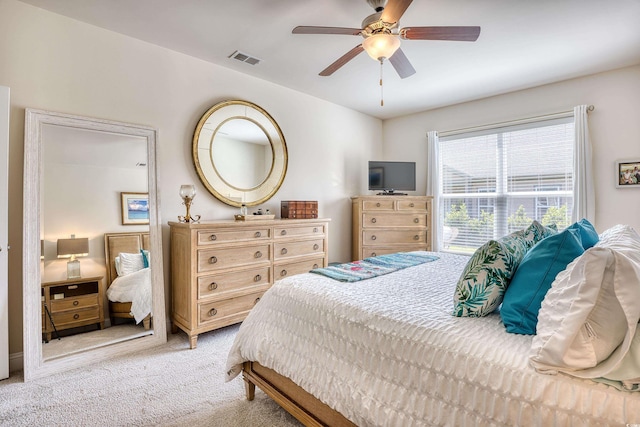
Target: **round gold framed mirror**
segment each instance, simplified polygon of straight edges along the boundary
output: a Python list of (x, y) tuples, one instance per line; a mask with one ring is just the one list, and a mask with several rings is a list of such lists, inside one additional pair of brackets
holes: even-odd
[(281, 186), (287, 172), (288, 155), (285, 139), (277, 123), (264, 109), (250, 102), (238, 100), (230, 100), (215, 105), (206, 112), (199, 121), (194, 133), (192, 151), (195, 168), (200, 180), (211, 194), (222, 202), (232, 206), (254, 206), (263, 203), (271, 198)]

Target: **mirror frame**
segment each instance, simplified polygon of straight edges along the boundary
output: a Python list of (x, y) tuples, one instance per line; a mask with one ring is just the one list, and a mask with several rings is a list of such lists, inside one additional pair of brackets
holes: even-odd
[[(165, 343), (167, 339), (165, 309), (161, 227), (157, 176), (156, 129), (150, 127), (132, 124), (27, 108), (25, 114), (24, 174), (23, 191), (23, 346), (24, 380), (28, 381), (55, 373), (83, 366), (103, 360), (153, 347)], [(41, 280), (40, 264), (41, 186), (42, 158), (42, 125), (63, 126), (87, 130), (136, 136), (145, 138), (147, 143), (149, 210), (149, 230), (151, 253), (150, 260), (152, 283), (153, 334), (131, 340), (115, 343), (69, 355), (47, 360), (42, 357)]]
[[(210, 108), (200, 119), (194, 132), (192, 147), (192, 156), (195, 169), (200, 180), (210, 193), (219, 200), (228, 205), (238, 207), (243, 205), (250, 206), (255, 206), (265, 202), (274, 196), (281, 186), (286, 175), (288, 164), (288, 153), (285, 138), (278, 124), (266, 110), (251, 102), (239, 100), (229, 100), (217, 104)], [(206, 141), (210, 147), (219, 128), (231, 119), (243, 119), (252, 122), (264, 131), (272, 150), (272, 162), (269, 173), (263, 182), (253, 188), (245, 189), (235, 187), (220, 176), (211, 157), (211, 150), (209, 150), (209, 158), (214, 176), (207, 176), (202, 167), (198, 150), (200, 143), (201, 132), (205, 124), (211, 125), (214, 129), (210, 142)], [(244, 107), (245, 115), (237, 115), (237, 106)], [(231, 193), (235, 193), (236, 197), (226, 195)]]

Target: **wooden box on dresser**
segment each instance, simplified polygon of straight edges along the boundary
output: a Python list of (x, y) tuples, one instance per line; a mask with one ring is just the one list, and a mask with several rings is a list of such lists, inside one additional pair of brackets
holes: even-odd
[(189, 335), (191, 349), (196, 347), (198, 334), (241, 322), (275, 280), (328, 265), (328, 229), (329, 219), (273, 219), (241, 221), (225, 220), (194, 223), (170, 222), (171, 283), (172, 291), (172, 333), (181, 329)]
[(352, 251), (352, 260), (358, 260), (374, 256), (398, 252), (420, 250), (431, 250), (431, 209), (432, 197), (426, 196), (402, 196), (382, 195), (380, 196), (362, 196), (352, 197), (353, 232)]

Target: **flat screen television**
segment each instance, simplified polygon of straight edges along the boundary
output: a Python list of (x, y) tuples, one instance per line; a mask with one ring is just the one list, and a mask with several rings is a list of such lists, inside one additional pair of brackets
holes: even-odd
[(378, 195), (405, 195), (405, 193), (399, 193), (396, 191), (415, 191), (416, 187), (416, 162), (378, 161), (369, 161), (369, 190), (382, 192)]

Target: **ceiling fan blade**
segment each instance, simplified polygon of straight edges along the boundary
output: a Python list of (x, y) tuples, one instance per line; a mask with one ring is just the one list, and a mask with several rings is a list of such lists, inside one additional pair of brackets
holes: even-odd
[(293, 34), (328, 34), (351, 35), (359, 35), (363, 31), (360, 29), (352, 28), (334, 27), (312, 26), (296, 26), (292, 31)]
[(388, 0), (388, 1), (383, 11), (381, 16), (381, 20), (388, 23), (397, 23), (402, 16), (413, 0)]
[(462, 41), (476, 41), (479, 36), (481, 30), (479, 26), (444, 26), (440, 27), (410, 27), (402, 28), (399, 32), (401, 38), (412, 40), (439, 40)]
[(403, 79), (412, 75), (416, 73), (416, 71), (400, 47), (389, 59), (392, 65), (400, 77)]
[(348, 52), (333, 63), (321, 72), (318, 74), (321, 76), (329, 76), (339, 69), (349, 61), (354, 58), (359, 54), (364, 51), (364, 49), (361, 44), (360, 44)]

